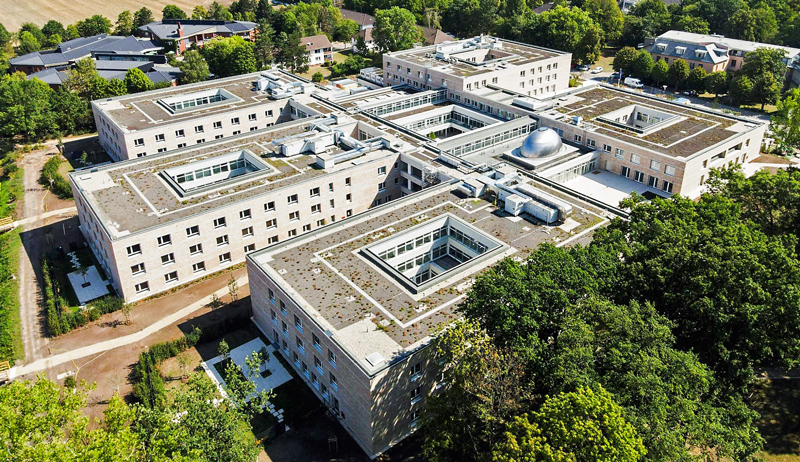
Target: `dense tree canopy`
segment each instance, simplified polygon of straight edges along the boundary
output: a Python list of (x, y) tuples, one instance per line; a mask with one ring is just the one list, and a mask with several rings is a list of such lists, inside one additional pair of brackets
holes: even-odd
[(381, 51), (397, 51), (411, 48), (416, 43), (420, 41), (420, 31), (416, 25), (414, 16), (410, 11), (396, 6), (386, 10), (375, 10), (375, 25), (373, 29), (373, 39)]
[(211, 72), (218, 77), (224, 77), (252, 72), (256, 72), (257, 68), (253, 42), (245, 41), (242, 37), (236, 36), (231, 37), (218, 37), (207, 42), (202, 49), (202, 54), (206, 61)]

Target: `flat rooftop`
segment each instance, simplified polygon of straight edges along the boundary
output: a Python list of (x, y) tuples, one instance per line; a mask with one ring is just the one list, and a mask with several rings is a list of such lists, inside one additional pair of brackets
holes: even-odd
[[(135, 94), (94, 101), (93, 104), (107, 114), (114, 123), (125, 131), (133, 131), (151, 128), (164, 124), (186, 121), (218, 113), (224, 114), (232, 110), (270, 103), (283, 107), (288, 103), (285, 99), (273, 100), (263, 91), (258, 91), (254, 84), (263, 73), (259, 72), (194, 84)], [(312, 108), (322, 113), (329, 113), (330, 109), (318, 103), (306, 94), (294, 95), (303, 103), (316, 104)], [(174, 104), (187, 99), (205, 98), (204, 104), (186, 108), (180, 107), (175, 111)], [(271, 72), (287, 83), (304, 83), (287, 72)], [(209, 99), (211, 93), (215, 94)]]
[[(506, 65), (523, 66), (545, 59), (565, 54), (566, 52), (520, 43), (492, 37), (476, 37), (464, 41), (448, 42), (391, 53), (386, 55), (387, 60), (397, 59), (427, 68), (435, 68), (439, 71), (459, 77), (466, 77), (501, 69)], [(484, 47), (479, 50), (492, 51), (484, 62), (480, 61), (470, 62), (474, 50), (463, 52), (448, 52), (446, 55), (456, 60), (444, 60), (434, 57), (439, 53), (456, 44), (463, 44), (469, 41), (484, 41)], [(494, 44), (493, 49), (489, 44)]]
[[(580, 117), (588, 130), (586, 136), (591, 137), (590, 133), (594, 131), (659, 153), (678, 158), (686, 158), (737, 135), (759, 127), (759, 123), (711, 111), (703, 111), (691, 106), (674, 103), (660, 98), (642, 95), (605, 86), (596, 86), (587, 90), (559, 96), (550, 99), (556, 104), (553, 109), (540, 112), (535, 115), (557, 119), (569, 123), (576, 117)], [(623, 123), (614, 123), (610, 115), (619, 116), (627, 108), (636, 109), (637, 113), (646, 113), (658, 114), (659, 120), (651, 125), (652, 129), (637, 130)]]
[[(522, 259), (542, 243), (568, 244), (571, 237), (587, 234), (606, 221), (600, 215), (576, 205), (576, 212), (561, 226), (546, 226), (526, 215), (515, 217), (483, 199), (465, 198), (453, 189), (454, 185), (442, 184), (375, 208), (352, 218), (327, 226), (316, 231), (257, 251), (248, 256), (275, 280), (369, 373), (373, 373), (422, 343), (439, 327), (458, 318), (455, 308), (464, 298), (476, 275), (504, 257)], [(372, 255), (399, 262), (413, 256), (412, 243), (407, 254), (395, 255), (396, 242), (417, 243), (431, 235), (434, 241), (424, 240), (424, 244), (439, 248), (438, 231), (449, 218), (466, 235), (474, 237), (474, 259), (453, 259), (447, 254), (437, 261), (438, 274), (430, 286), (417, 291), (409, 289), (410, 285), (388, 271)], [(408, 272), (408, 261), (399, 265), (397, 270)], [(469, 238), (457, 237), (466, 247)], [(385, 361), (375, 361), (375, 352)], [(439, 255), (433, 250), (433, 259)]]
[[(225, 207), (247, 198), (260, 195), (353, 166), (355, 162), (361, 163), (388, 155), (397, 155), (397, 151), (382, 147), (372, 148), (356, 158), (339, 162), (333, 168), (325, 169), (318, 167), (316, 155), (303, 154), (286, 157), (281, 152), (281, 145), (295, 143), (299, 140), (327, 134), (316, 131), (309, 131), (312, 124), (331, 119), (304, 119), (238, 135), (215, 142), (209, 142), (160, 154), (135, 159), (71, 173), (70, 177), (112, 237), (119, 237), (216, 209)], [(348, 135), (357, 137), (358, 123), (369, 123), (361, 118), (342, 117), (331, 128), (340, 129)], [(334, 156), (350, 149), (328, 142), (324, 151), (325, 155)], [(234, 176), (236, 164), (214, 169), (215, 164), (240, 162), (240, 176)], [(192, 179), (185, 175), (190, 172), (211, 167), (211, 173), (194, 173)], [(231, 177), (215, 183), (214, 176), (228, 173)], [(209, 177), (198, 183), (197, 178)]]

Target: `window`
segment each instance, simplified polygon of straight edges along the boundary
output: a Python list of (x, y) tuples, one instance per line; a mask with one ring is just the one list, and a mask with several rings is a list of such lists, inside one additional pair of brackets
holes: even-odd
[(183, 129), (178, 129), (180, 130), (176, 130), (175, 133), (176, 137), (179, 138), (185, 137), (185, 130)]
[(199, 231), (199, 227), (200, 226), (197, 225), (186, 228), (186, 232), (188, 238), (189, 237), (199, 236), (200, 232)]
[(177, 282), (178, 280), (178, 276), (177, 271), (173, 271), (164, 275), (164, 278), (166, 283), (170, 283)]
[(311, 225), (309, 224), (304, 224), (302, 230), (303, 232), (307, 232), (311, 230)]
[(196, 273), (205, 271), (205, 263), (203, 262), (193, 263), (192, 268), (193, 272)]
[(273, 244), (278, 242), (278, 236), (271, 236), (268, 240), (268, 244)]
[(657, 161), (653, 160), (651, 160), (650, 165), (651, 170), (660, 171), (661, 165), (661, 163)]
[(197, 244), (190, 246), (189, 249), (191, 255), (201, 254), (203, 252), (202, 245), (203, 244)]
[(329, 348), (328, 353), (328, 357), (329, 361), (332, 365), (336, 365), (336, 357), (335, 353), (331, 350)]
[(176, 262), (175, 261), (174, 253), (168, 253), (170, 254), (163, 255), (161, 256), (162, 266), (167, 266)]
[(241, 133), (241, 131), (240, 130), (236, 130), (232, 132), (232, 135), (237, 135)]
[(248, 118), (249, 121), (256, 121), (257, 119), (257, 115), (254, 113), (249, 115)]
[(163, 134), (158, 134), (154, 136), (156, 137), (155, 138), (156, 142), (164, 142), (165, 140), (165, 135)]
[(271, 314), (271, 318), (273, 322), (277, 323), (277, 314), (274, 310), (270, 310)]
[(415, 380), (420, 376), (421, 372), (421, 362), (417, 362), (419, 363), (414, 364), (411, 369), (412, 381)]
[(345, 180), (345, 185), (347, 186), (351, 186), (351, 177), (347, 177)]
[(134, 140), (134, 146), (136, 147), (140, 147), (144, 145), (144, 140), (143, 138), (139, 138), (139, 139)]
[(312, 333), (312, 345), (319, 351), (321, 351), (321, 346), (319, 337), (315, 334)]
[(298, 203), (298, 195), (296, 194), (295, 194), (288, 196), (287, 199), (288, 204), (294, 204)]
[(316, 369), (320, 372), (323, 372), (322, 365), (322, 364), (319, 358), (315, 355), (314, 358), (314, 365)]
[(255, 245), (256, 244), (252, 243), (247, 245), (244, 247), (244, 253), (248, 253), (254, 251), (255, 249)]
[(603, 145), (603, 151), (607, 153), (610, 153), (612, 148), (610, 145), (604, 144)]
[(575, 135), (574, 136), (574, 141), (577, 143), (581, 143), (582, 141), (582, 136), (577, 134)]
[(225, 136), (221, 134), (218, 135), (215, 135), (214, 139), (217, 140), (217, 139), (221, 139)]
[(205, 142), (205, 141), (204, 137), (203, 139), (198, 139), (196, 142), (196, 144), (200, 144)]
[(218, 247), (220, 246), (224, 246), (229, 244), (228, 235), (223, 235), (216, 238), (216, 242)]
[(292, 221), (296, 221), (300, 219), (299, 211), (293, 211), (295, 212), (290, 212), (289, 216), (289, 220)]
[(142, 253), (140, 244), (133, 244), (135, 245), (128, 246), (127, 249), (127, 253), (129, 257), (139, 255)]
[(321, 213), (321, 204), (316, 204), (311, 206), (311, 212), (312, 214)]
[(644, 173), (641, 172), (637, 170), (635, 170), (633, 179), (637, 182), (642, 183), (644, 182)]
[(630, 176), (630, 168), (625, 166), (622, 166), (620, 170), (620, 175), (626, 178), (629, 178)]
[(231, 261), (231, 257), (230, 252), (225, 252), (227, 253), (222, 254), (219, 256), (219, 260), (221, 264), (230, 262)]
[(657, 188), (658, 186), (658, 178), (655, 177), (651, 175), (648, 179), (648, 186), (652, 187), (653, 188)]
[(250, 227), (244, 228), (242, 230), (242, 236), (245, 237), (251, 237), (254, 235), (253, 228), (251, 225)]
[(668, 181), (663, 181), (662, 184), (662, 190), (666, 192), (671, 194), (673, 190), (673, 183)]
[(296, 328), (302, 332), (303, 329), (302, 324), (302, 320), (296, 315), (294, 315), (294, 323)]
[(641, 160), (641, 158), (640, 156), (635, 154), (631, 154), (631, 156), (630, 161), (635, 164), (639, 164)]
[(320, 196), (320, 189), (319, 187), (315, 187), (310, 190), (310, 195), (311, 197), (315, 197)]
[(321, 227), (325, 225), (326, 223), (325, 219), (319, 219), (321, 220), (317, 220), (316, 225), (319, 227)]
[(146, 280), (145, 282), (142, 282), (135, 285), (135, 290), (137, 294), (149, 291), (149, 284)]
[(334, 192), (334, 183), (329, 183), (329, 192)]
[(386, 183), (384, 182), (382, 182), (378, 184), (378, 191), (381, 192), (385, 191), (386, 189)]
[(418, 402), (422, 399), (421, 388), (422, 387), (415, 387), (411, 392), (411, 399), (412, 403), (414, 403)]
[(304, 341), (298, 337), (296, 337), (296, 345), (298, 350), (304, 354), (305, 352)]
[(301, 362), (301, 369), (303, 373), (307, 378), (309, 374), (308, 371), (308, 367), (305, 362)]
[(270, 287), (268, 290), (269, 299), (274, 305), (275, 301), (275, 296), (274, 292)]
[(297, 230), (295, 229), (293, 229), (288, 231), (288, 237), (293, 237), (297, 236)]
[(332, 373), (329, 374), (330, 378), (329, 382), (331, 386), (331, 387), (338, 391), (338, 382), (336, 376)]
[(203, 133), (204, 133), (204, 126), (202, 125), (197, 125), (199, 126), (195, 126), (194, 129), (196, 134)]
[(131, 266), (131, 269), (132, 275), (137, 276), (135, 275), (145, 274), (145, 267), (144, 263), (138, 263), (138, 264)]
[(167, 150), (167, 148), (165, 147), (163, 148), (158, 148), (157, 152), (159, 153), (166, 152)]
[(277, 220), (275, 219), (271, 219), (266, 221), (266, 228), (269, 229), (277, 227)]
[(271, 201), (264, 205), (265, 212), (270, 212), (275, 211), (275, 205), (274, 201)]
[(222, 217), (215, 219), (213, 223), (214, 223), (214, 227), (217, 228), (225, 227), (226, 225), (226, 219), (225, 217)]
[(317, 377), (313, 372), (311, 375), (311, 380), (314, 387), (318, 389), (319, 387), (319, 385)]
[(665, 174), (670, 176), (674, 176), (676, 171), (675, 167), (674, 166), (666, 165), (664, 171)]
[(412, 427), (416, 426), (417, 423), (420, 416), (420, 411), (418, 410), (414, 410), (412, 411), (411, 412), (411, 425)]
[(293, 354), (293, 358), (295, 365), (298, 365), (298, 367), (300, 363), (298, 354), (295, 351)]
[(616, 147), (614, 156), (619, 159), (624, 159), (624, 150), (621, 149)]
[(179, 143), (177, 146), (177, 148), (183, 148), (187, 146), (187, 144), (185, 143)]
[(586, 145), (593, 148), (597, 145), (596, 144), (595, 140), (586, 138)]
[(213, 123), (213, 128), (216, 129), (221, 129), (222, 127), (222, 123), (221, 121), (217, 121)]
[(241, 220), (247, 220), (252, 218), (251, 209), (247, 209), (239, 212), (240, 221)]
[(330, 202), (330, 207), (333, 208), (335, 207), (335, 203), (334, 199), (331, 199)]
[(286, 306), (284, 301), (282, 300), (281, 299), (279, 303), (281, 312), (284, 315), (286, 315)]
[(231, 121), (232, 125), (238, 125), (240, 124), (240, 120), (239, 117), (234, 117), (236, 118), (232, 118)]
[(353, 214), (353, 213), (352, 209), (350, 209), (346, 211), (346, 215), (347, 217), (351, 217)]
[(289, 353), (288, 345), (286, 341), (284, 339), (282, 342), (282, 347), (284, 352), (287, 354)]
[(380, 167), (379, 166), (378, 173), (379, 176), (387, 174), (386, 173), (386, 167), (384, 166)]
[(352, 197), (351, 193), (348, 193), (346, 196), (346, 202), (348, 203), (352, 202)]

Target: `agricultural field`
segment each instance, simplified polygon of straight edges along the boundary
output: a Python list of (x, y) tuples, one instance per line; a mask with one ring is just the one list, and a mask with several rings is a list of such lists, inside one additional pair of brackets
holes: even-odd
[[(27, 0), (18, 1), (4, 2), (3, 11), (0, 15), (0, 22), (10, 31), (17, 31), (25, 22), (32, 22), (41, 28), (49, 19), (57, 20), (65, 25), (71, 24), (96, 14), (100, 14), (106, 17), (114, 23), (119, 13), (125, 10), (135, 11), (145, 6), (152, 10), (156, 19), (160, 19), (160, 13), (165, 4), (173, 4), (183, 9), (188, 15), (196, 5), (201, 4), (207, 8), (214, 0), (141, 0), (137, 1), (127, 0)], [(219, 3), (229, 7), (233, 0), (219, 0)]]

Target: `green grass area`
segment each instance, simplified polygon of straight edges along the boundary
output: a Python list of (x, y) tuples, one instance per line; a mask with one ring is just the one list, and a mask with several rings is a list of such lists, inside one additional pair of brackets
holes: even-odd
[(0, 235), (0, 360), (13, 361), (24, 358), (24, 348), (21, 336), (21, 323), (19, 309), (19, 288), (18, 279), (12, 276), (17, 273), (21, 248), (20, 230), (16, 229)]

